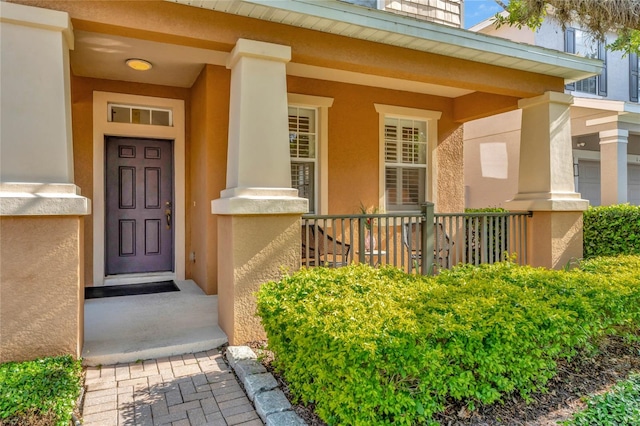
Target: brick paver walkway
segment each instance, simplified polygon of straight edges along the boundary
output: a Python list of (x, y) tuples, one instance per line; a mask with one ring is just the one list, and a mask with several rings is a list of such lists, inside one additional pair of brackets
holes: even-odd
[(85, 383), (86, 388), (82, 414), (86, 426), (100, 425), (110, 426), (123, 425), (171, 425), (175, 426), (202, 425), (225, 425), (262, 426), (263, 424), (232, 371), (216, 349), (207, 352), (188, 354), (133, 363), (87, 368)]

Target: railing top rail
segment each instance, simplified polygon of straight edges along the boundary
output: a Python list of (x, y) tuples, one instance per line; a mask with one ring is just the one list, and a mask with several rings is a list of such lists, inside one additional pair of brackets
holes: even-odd
[(332, 215), (310, 214), (303, 214), (302, 217), (304, 219), (356, 219), (363, 218), (361, 219), (372, 218), (420, 218), (425, 216), (419, 212), (413, 212), (411, 213), (383, 213), (361, 214), (336, 214)]
[[(424, 214), (420, 212), (394, 212), (390, 213), (353, 214), (334, 214), (330, 215), (314, 214), (303, 214), (302, 219), (323, 219), (327, 220), (334, 219), (348, 219), (371, 218), (395, 218), (399, 217), (406, 218), (419, 218), (424, 217)], [(435, 218), (442, 217), (497, 217), (520, 216), (531, 216), (532, 212), (492, 212), (446, 213), (434, 213)]]
[(488, 212), (450, 213), (436, 213), (433, 215), (437, 218), (438, 217), (494, 217), (517, 216), (532, 216), (532, 212)]

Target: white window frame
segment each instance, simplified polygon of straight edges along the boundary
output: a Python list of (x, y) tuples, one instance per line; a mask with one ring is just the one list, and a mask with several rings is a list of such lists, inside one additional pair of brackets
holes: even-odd
[[(379, 208), (383, 209), (387, 206), (386, 193), (385, 170), (386, 169), (385, 150), (385, 118), (392, 118), (405, 119), (419, 121), (425, 121), (427, 129), (427, 151), (425, 185), (425, 192), (424, 196), (425, 200), (436, 203), (437, 185), (437, 163), (436, 152), (438, 137), (438, 132), (437, 128), (438, 122), (442, 115), (440, 111), (427, 110), (381, 104), (374, 104), (375, 109), (379, 116)], [(405, 212), (414, 212), (420, 209), (408, 210)]]
[(328, 108), (332, 106), (334, 99), (332, 98), (292, 93), (288, 93), (288, 106), (293, 107), (312, 109), (316, 109), (316, 159), (314, 174), (314, 194), (315, 206), (310, 206), (310, 210), (314, 211), (317, 214), (328, 214)]

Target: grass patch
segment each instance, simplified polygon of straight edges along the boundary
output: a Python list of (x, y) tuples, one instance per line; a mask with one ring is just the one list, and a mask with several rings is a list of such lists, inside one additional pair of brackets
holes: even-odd
[(578, 413), (569, 421), (562, 423), (566, 426), (589, 426), (593, 425), (606, 426), (635, 426), (640, 425), (640, 374), (633, 374), (626, 380), (619, 383), (612, 388), (612, 390), (604, 394), (590, 397), (587, 401), (587, 409)]
[(30, 425), (35, 424), (65, 426), (69, 424), (74, 407), (80, 391), (82, 370), (81, 362), (67, 355), (56, 357), (45, 358), (24, 362), (11, 362), (0, 365), (0, 424), (13, 425)]

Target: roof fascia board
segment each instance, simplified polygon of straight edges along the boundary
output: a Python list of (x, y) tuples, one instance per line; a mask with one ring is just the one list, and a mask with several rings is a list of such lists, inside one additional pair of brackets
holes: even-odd
[(461, 29), (446, 26), (425, 21), (421, 21), (387, 12), (369, 9), (362, 7), (335, 1), (289, 0), (241, 0), (246, 3), (254, 4), (270, 8), (281, 9), (331, 20), (407, 36), (419, 39), (440, 43), (484, 53), (491, 53), (554, 66), (576, 70), (595, 75), (600, 74), (603, 68), (603, 61), (587, 58), (550, 49), (511, 41), (497, 37), (480, 34)]

